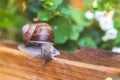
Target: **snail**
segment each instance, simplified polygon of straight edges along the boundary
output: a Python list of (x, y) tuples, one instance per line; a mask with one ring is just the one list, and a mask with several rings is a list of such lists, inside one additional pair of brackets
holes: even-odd
[(56, 56), (60, 54), (60, 52), (55, 48), (54, 48), (53, 44), (54, 46), (54, 34), (52, 28), (46, 23), (39, 23), (35, 24), (28, 24), (23, 26), (22, 31), (23, 36), (24, 44), (20, 44), (18, 47), (18, 49), (22, 51), (27, 53), (28, 54), (33, 58), (39, 57), (43, 58), (44, 62), (42, 63), (44, 63), (51, 60), (52, 59)]

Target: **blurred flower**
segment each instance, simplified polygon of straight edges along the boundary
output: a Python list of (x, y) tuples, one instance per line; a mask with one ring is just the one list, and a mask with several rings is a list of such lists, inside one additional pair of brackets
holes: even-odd
[(114, 80), (110, 77), (106, 77), (108, 78), (105, 78), (105, 80)]
[(90, 12), (92, 11), (87, 11), (85, 14), (86, 19), (90, 20), (94, 18), (94, 13)]
[(115, 39), (117, 36), (118, 30), (114, 28), (111, 29), (107, 31), (106, 30), (105, 36), (109, 38), (107, 39)]
[(94, 0), (93, 4), (93, 8), (97, 8), (97, 0)]
[(108, 41), (108, 38), (105, 36), (103, 36), (102, 39), (102, 41)]
[(113, 40), (111, 39), (116, 39), (118, 31), (117, 29), (113, 28), (107, 31), (106, 32), (102, 39), (104, 41), (106, 41), (110, 39)]
[(101, 20), (104, 16), (106, 12), (107, 11), (96, 11), (94, 15), (96, 20), (99, 22), (101, 21)]
[(114, 13), (114, 11), (111, 11), (106, 13), (102, 16), (101, 17), (101, 18), (99, 22), (100, 26), (100, 28), (104, 31), (106, 31), (114, 27), (114, 22), (112, 18)]
[(102, 18), (99, 24), (100, 24), (100, 28), (104, 31), (106, 31), (114, 27), (114, 23), (113, 20), (106, 17), (105, 17), (103, 18)]
[(120, 54), (120, 47), (115, 47), (111, 50), (114, 52), (119, 52)]

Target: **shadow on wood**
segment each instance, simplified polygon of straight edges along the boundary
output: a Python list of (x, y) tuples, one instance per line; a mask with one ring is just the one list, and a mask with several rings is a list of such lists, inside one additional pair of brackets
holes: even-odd
[(18, 50), (17, 47), (18, 44), (13, 42), (1, 41), (0, 44), (0, 80), (107, 80), (108, 77), (112, 78), (114, 80), (120, 78), (120, 54), (111, 52), (109, 51), (93, 49), (81, 49), (71, 53), (70, 52), (60, 51), (61, 53), (61, 55), (57, 56), (55, 59), (44, 65), (41, 64), (42, 60), (43, 59), (32, 59), (28, 60), (28, 55)]

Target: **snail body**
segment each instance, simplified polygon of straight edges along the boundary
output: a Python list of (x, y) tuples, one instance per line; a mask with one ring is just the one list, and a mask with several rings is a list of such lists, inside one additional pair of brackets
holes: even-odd
[(26, 52), (27, 53), (32, 57), (40, 57), (44, 58), (45, 61), (48, 61), (54, 58), (54, 56), (58, 55), (61, 53), (56, 49), (55, 49), (53, 45), (54, 43), (54, 34), (52, 28), (46, 23), (40, 23), (36, 24), (28, 24), (24, 26), (23, 25), (22, 32), (23, 36), (24, 44), (18, 46), (18, 48), (22, 51)]

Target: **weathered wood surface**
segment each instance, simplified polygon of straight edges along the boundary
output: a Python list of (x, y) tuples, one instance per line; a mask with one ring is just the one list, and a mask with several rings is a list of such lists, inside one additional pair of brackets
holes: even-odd
[(68, 52), (62, 51), (61, 50), (61, 55), (60, 55), (53, 60), (48, 63), (44, 65), (41, 64), (42, 60), (43, 59), (32, 59), (28, 60), (28, 55), (25, 54), (27, 53), (24, 53), (18, 50), (17, 47), (18, 44), (16, 43), (5, 41), (0, 41), (0, 80), (105, 80), (109, 79), (110, 80), (108, 77), (112, 78), (114, 80), (118, 80), (116, 79), (120, 78), (120, 54), (111, 52), (110, 51), (91, 49), (81, 49), (73, 52), (72, 54)]

